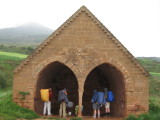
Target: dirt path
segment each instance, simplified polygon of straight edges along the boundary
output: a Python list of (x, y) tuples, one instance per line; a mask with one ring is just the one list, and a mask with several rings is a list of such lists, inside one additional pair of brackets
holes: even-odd
[[(120, 117), (105, 117), (97, 118), (93, 118), (89, 116), (90, 117), (86, 116), (81, 118), (84, 120), (124, 120), (124, 118)], [(73, 117), (68, 117), (60, 119), (61, 118), (57, 116), (52, 116), (50, 117), (46, 117), (34, 119), (34, 120), (70, 120), (71, 118), (75, 118)], [(19, 120), (26, 120), (24, 119), (16, 119)], [(58, 117), (59, 119), (57, 119)], [(55, 118), (56, 119), (54, 119), (54, 118)]]

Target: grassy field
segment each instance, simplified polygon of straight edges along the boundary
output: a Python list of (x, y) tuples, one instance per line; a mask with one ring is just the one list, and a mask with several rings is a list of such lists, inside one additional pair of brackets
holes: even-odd
[(1, 59), (23, 59), (27, 57), (27, 55), (23, 54), (13, 53), (9, 52), (5, 52), (1, 51), (0, 52)]
[(4, 92), (2, 93), (1, 91), (0, 98), (0, 120), (16, 120), (18, 118), (32, 119), (40, 117), (36, 114), (36, 113), (32, 111), (18, 106), (14, 103), (13, 104), (11, 97), (12, 99), (11, 94), (11, 89), (10, 91)]
[(149, 72), (151, 75), (160, 77), (160, 73), (150, 72)]
[(27, 55), (14, 53), (6, 52), (4, 52), (0, 51), (0, 89), (7, 89), (12, 87), (13, 75), (13, 71), (19, 63), (27, 57)]

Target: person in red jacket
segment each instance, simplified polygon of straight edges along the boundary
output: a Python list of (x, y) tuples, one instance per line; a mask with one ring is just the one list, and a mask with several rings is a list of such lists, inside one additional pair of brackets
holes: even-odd
[(51, 112), (51, 101), (53, 97), (53, 93), (51, 88), (49, 88), (49, 101), (45, 101), (44, 104), (43, 115), (47, 115), (46, 114), (47, 111), (48, 115), (52, 115)]

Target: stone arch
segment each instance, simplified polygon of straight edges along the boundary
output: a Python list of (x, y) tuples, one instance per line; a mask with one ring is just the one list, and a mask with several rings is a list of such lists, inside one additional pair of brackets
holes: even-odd
[(64, 56), (55, 56), (57, 57), (52, 57), (44, 60), (37, 66), (34, 68), (32, 75), (33, 76), (34, 76), (36, 80), (37, 78), (37, 77), (41, 70), (50, 63), (55, 62), (53, 61), (58, 61), (63, 64), (65, 65), (73, 71), (74, 71), (75, 76), (77, 77), (78, 76), (78, 72), (76, 71), (78, 71), (76, 66), (75, 65), (74, 66), (72, 62), (68, 61), (68, 59)]
[[(73, 70), (75, 71), (76, 68), (68, 61), (63, 57), (57, 57), (53, 59), (52, 58), (42, 61), (34, 70), (35, 73), (36, 71), (36, 77), (37, 79), (35, 87), (34, 104), (35, 111), (40, 114), (42, 114), (43, 107), (43, 103), (40, 98), (40, 92), (39, 94), (40, 89), (44, 89), (52, 87), (53, 90), (55, 95), (55, 102), (52, 104), (53, 106), (52, 112), (55, 114), (58, 114), (59, 106), (57, 99), (58, 97), (58, 91), (61, 89), (66, 88), (68, 91), (68, 97), (73, 103), (74, 101), (74, 105), (77, 105), (79, 101), (78, 100), (79, 96), (78, 91), (79, 86), (78, 85), (78, 81), (76, 76)], [(74, 109), (70, 111), (72, 111), (72, 113), (74, 113)], [(64, 75), (64, 78), (60, 78), (63, 77)], [(70, 85), (73, 84), (75, 85)], [(74, 96), (72, 95), (75, 94)]]
[[(88, 78), (89, 80), (88, 76), (90, 75), (90, 80), (91, 79), (93, 78), (91, 77), (94, 73), (95, 76), (96, 71), (101, 71), (101, 75), (102, 73), (103, 75), (108, 72), (110, 68), (113, 73), (114, 71), (116, 75), (120, 77), (120, 81), (113, 83), (111, 83), (108, 79), (109, 84), (112, 86), (117, 86), (120, 90), (120, 85), (122, 88), (120, 93), (119, 91), (116, 95), (116, 100), (119, 95), (123, 99), (119, 99), (114, 102), (116, 103), (113, 103), (117, 105), (112, 105), (111, 108), (112, 112), (112, 116), (125, 116), (126, 114), (126, 83), (127, 79), (131, 79), (131, 77), (128, 72), (126, 68), (121, 63), (117, 61), (112, 58), (108, 59), (104, 58), (99, 58), (97, 59), (92, 61), (92, 62), (85, 71), (86, 71), (86, 74), (88, 74), (85, 79), (83, 89), (84, 87), (83, 98), (83, 103), (82, 103), (84, 106), (84, 98), (86, 103), (85, 90), (86, 92), (86, 82)], [(85, 114), (84, 112), (83, 115), (90, 115), (93, 113), (92, 112)], [(111, 91), (118, 92), (113, 89), (110, 88)], [(111, 78), (112, 75), (111, 75), (107, 77), (109, 78), (107, 79)], [(115, 81), (118, 78), (114, 77)], [(91, 98), (87, 97), (90, 99), (89, 102), (91, 101)], [(117, 106), (118, 108), (119, 109), (115, 110)], [(91, 106), (90, 108), (92, 109), (92, 105), (89, 106)], [(112, 73), (110, 72), (109, 72), (110, 74)], [(92, 74), (92, 75), (89, 74), (93, 73)], [(90, 93), (93, 94), (93, 93), (94, 92)], [(105, 78), (104, 76), (103, 78)], [(87, 91), (89, 91), (88, 89)], [(86, 111), (88, 111), (87, 109)], [(90, 87), (91, 89), (91, 86)], [(87, 104), (88, 106), (88, 103)], [(85, 110), (84, 111), (85, 113)]]

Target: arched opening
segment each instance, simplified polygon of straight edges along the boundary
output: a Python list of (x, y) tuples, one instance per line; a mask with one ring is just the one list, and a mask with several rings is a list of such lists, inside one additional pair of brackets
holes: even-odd
[[(83, 100), (83, 116), (92, 116), (93, 114), (93, 110), (92, 106), (91, 99), (93, 95), (93, 90), (96, 89), (99, 91), (103, 91), (106, 87), (114, 93), (115, 101), (111, 103), (111, 116), (121, 117), (125, 115), (125, 88), (124, 79), (122, 73), (114, 66), (110, 64), (105, 63), (96, 67), (90, 72), (85, 81), (84, 87)], [(101, 107), (101, 115), (105, 114), (105, 108), (103, 107)]]
[(71, 100), (74, 104), (73, 108), (72, 108), (68, 111), (71, 111), (73, 114), (71, 115), (74, 115), (74, 107), (77, 105), (78, 105), (78, 83), (76, 77), (72, 71), (65, 65), (57, 61), (52, 63), (51, 63), (46, 66), (39, 74), (37, 81), (36, 92), (35, 91), (35, 96), (34, 100), (35, 110), (38, 114), (42, 114), (43, 110), (43, 106), (44, 106), (42, 99), (41, 101), (40, 93), (40, 89), (43, 89), (52, 88), (54, 97), (54, 100), (51, 105), (51, 113), (55, 115), (58, 115), (59, 113), (59, 107), (60, 103), (58, 103), (58, 94), (59, 90), (66, 88), (68, 93), (68, 98), (70, 102)]

